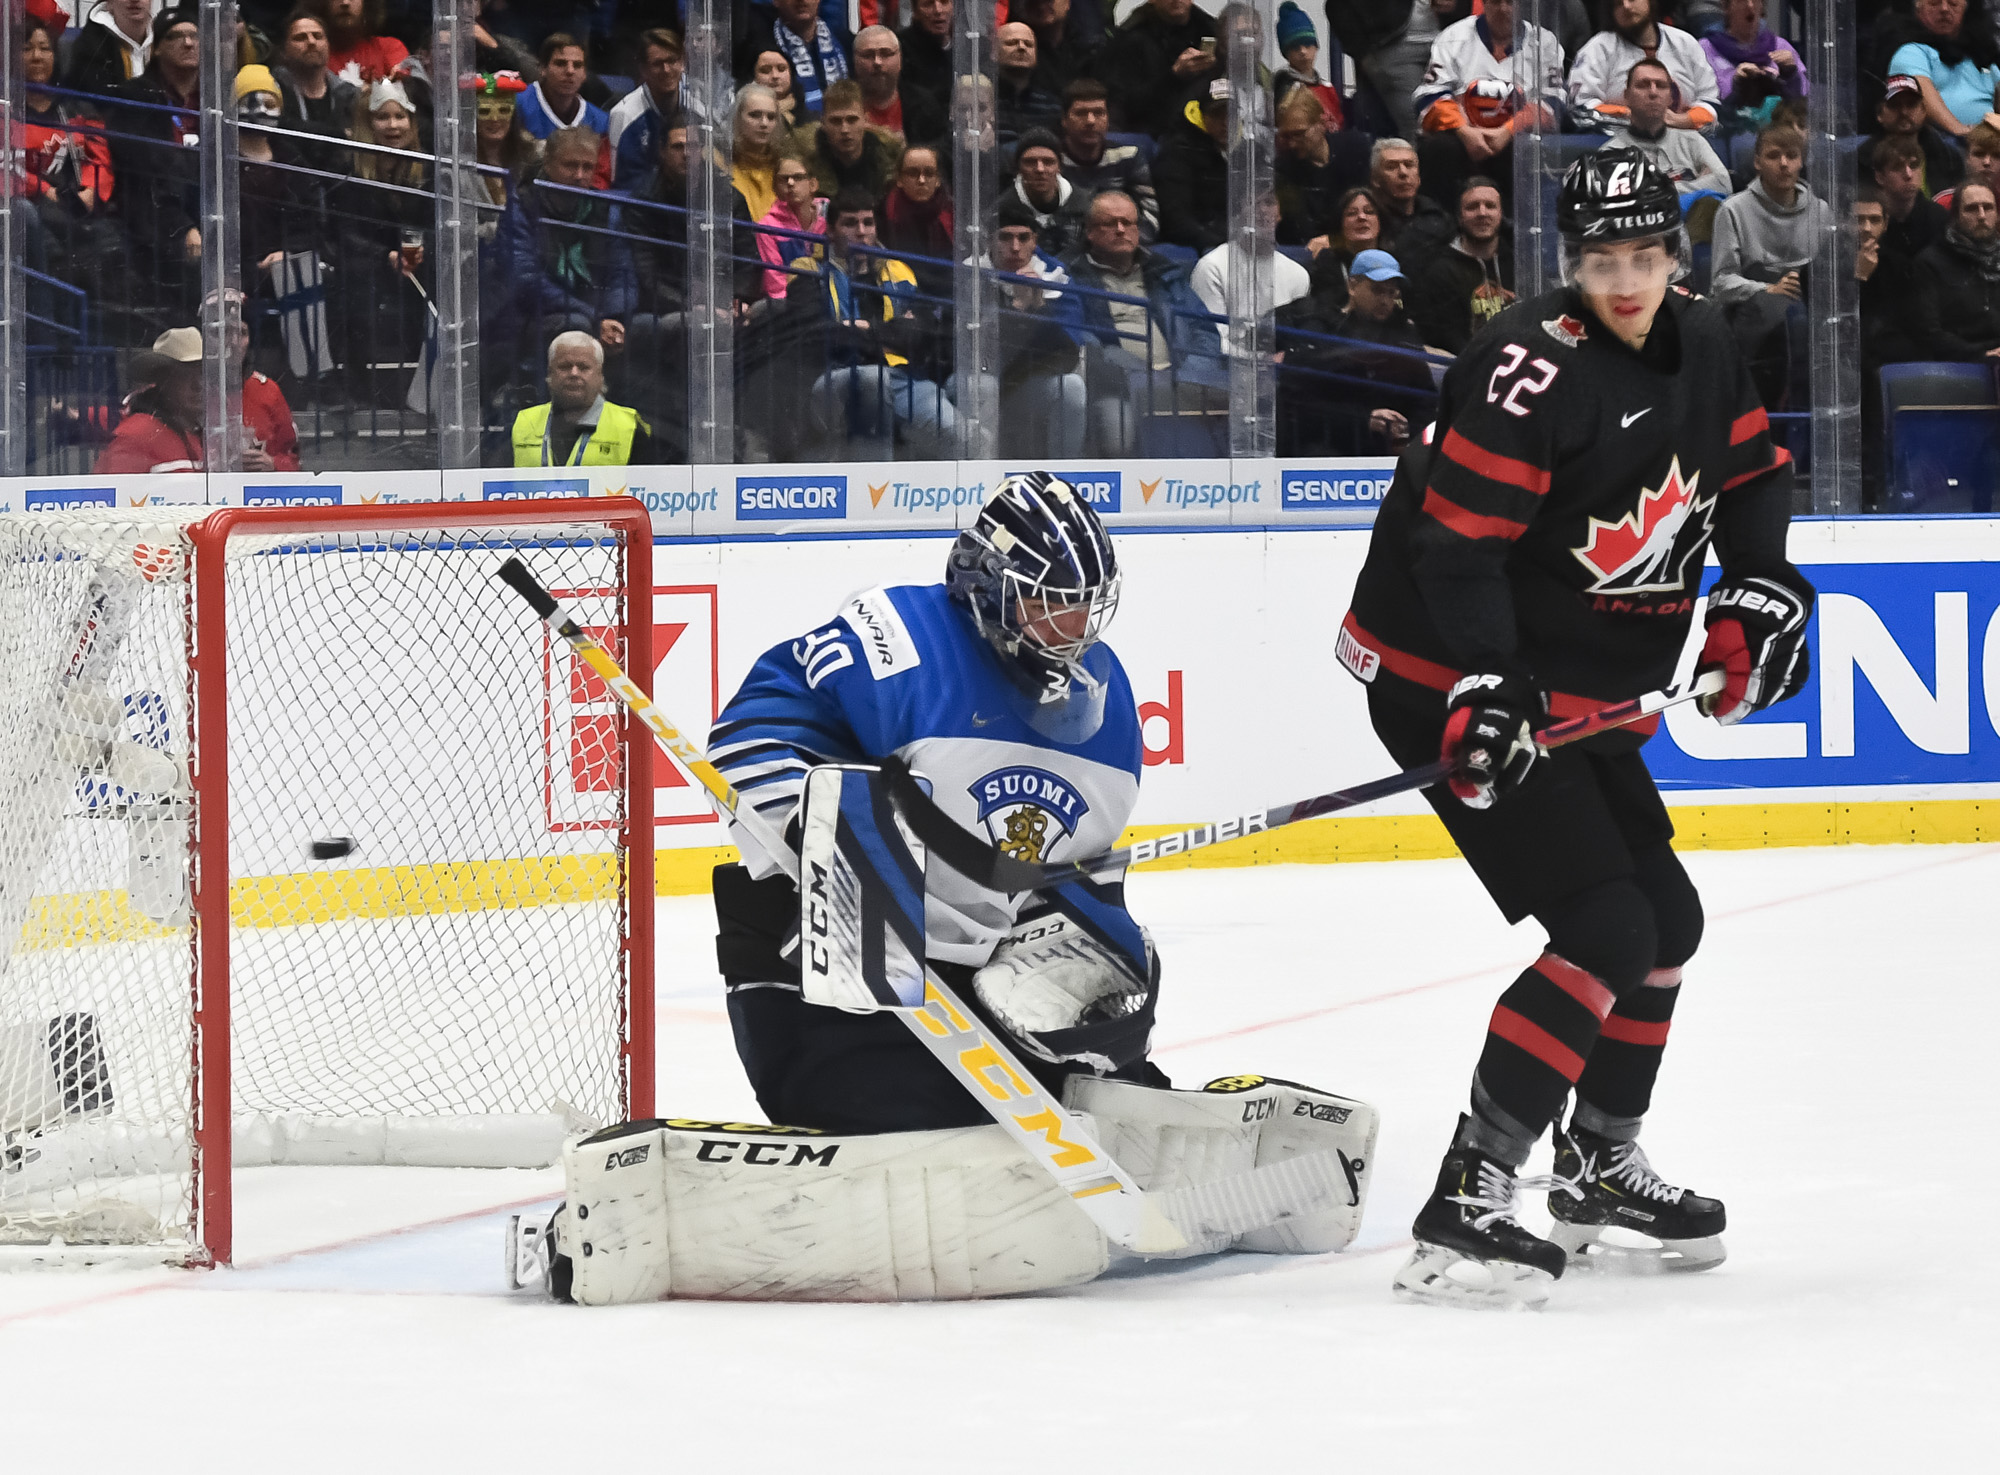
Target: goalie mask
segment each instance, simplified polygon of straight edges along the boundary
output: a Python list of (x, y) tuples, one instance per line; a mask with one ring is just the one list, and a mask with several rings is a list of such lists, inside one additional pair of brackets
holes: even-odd
[(1590, 282), (1580, 281), (1588, 247), (1623, 242), (1657, 239), (1664, 249), (1668, 282), (1681, 280), (1691, 268), (1691, 256), (1677, 189), (1671, 179), (1647, 156), (1629, 148), (1603, 148), (1576, 160), (1564, 174), (1557, 207), (1557, 223), (1562, 245), (1562, 278), (1565, 284), (1597, 291)]
[(1083, 665), (1086, 652), (1100, 639), (1117, 607), (1121, 579), (1109, 536), (1093, 508), (1069, 484), (1043, 471), (1005, 477), (973, 526), (960, 533), (948, 561), (945, 584), (951, 597), (967, 607), (980, 633), (1045, 703), (1064, 700), (1073, 680), (1094, 692), (1100, 684)]

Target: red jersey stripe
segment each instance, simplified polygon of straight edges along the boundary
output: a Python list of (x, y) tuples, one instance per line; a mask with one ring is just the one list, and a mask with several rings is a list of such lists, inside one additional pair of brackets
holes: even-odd
[(1591, 1011), (1601, 1022), (1609, 1015), (1616, 1001), (1616, 996), (1599, 979), (1553, 952), (1545, 951), (1532, 966), (1538, 972)]
[(1760, 477), (1766, 475), (1791, 461), (1789, 451), (1782, 447), (1777, 447), (1771, 463), (1739, 475), (1725, 482), (1724, 491), (1729, 490)]
[(1671, 1021), (1653, 1022), (1633, 1021), (1613, 1013), (1604, 1021), (1600, 1033), (1601, 1038), (1633, 1045), (1663, 1047), (1667, 1041)]
[(1580, 1076), (1584, 1063), (1584, 1059), (1545, 1030), (1511, 1009), (1501, 1005), (1495, 1008), (1489, 1027), (1491, 1033), (1519, 1047), (1556, 1071), (1573, 1084)]
[(1746, 442), (1769, 429), (1768, 412), (1761, 406), (1757, 406), (1740, 416), (1731, 424), (1730, 443), (1732, 447)]
[(1508, 519), (1476, 514), (1445, 498), (1433, 488), (1428, 488), (1422, 511), (1460, 535), (1473, 540), (1495, 537), (1513, 541), (1527, 532), (1527, 524)]
[(1551, 471), (1489, 451), (1473, 442), (1453, 428), (1447, 435), (1441, 447), (1442, 454), (1464, 468), (1488, 479), (1520, 487), (1538, 496), (1546, 494), (1551, 486)]
[[(1449, 691), (1466, 673), (1391, 647), (1362, 627), (1351, 609), (1343, 619), (1343, 628), (1356, 643), (1376, 655), (1384, 668), (1397, 677), (1439, 692)], [(1608, 705), (1609, 701), (1557, 691), (1550, 693), (1551, 714), (1558, 721), (1588, 715)], [(1626, 731), (1648, 735), (1657, 730), (1660, 719), (1658, 714), (1626, 725)]]

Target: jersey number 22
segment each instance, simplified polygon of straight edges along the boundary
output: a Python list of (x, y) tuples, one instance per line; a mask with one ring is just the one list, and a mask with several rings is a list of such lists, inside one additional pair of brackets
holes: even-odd
[(1486, 399), (1489, 404), (1499, 402), (1508, 413), (1524, 417), (1530, 413), (1530, 408), (1519, 401), (1524, 394), (1539, 395), (1549, 387), (1558, 373), (1557, 366), (1539, 356), (1529, 363), (1530, 372), (1518, 378), (1503, 392), (1501, 381), (1519, 371), (1527, 357), (1527, 350), (1516, 344), (1506, 344), (1503, 350), (1507, 360), (1496, 367), (1489, 378)]

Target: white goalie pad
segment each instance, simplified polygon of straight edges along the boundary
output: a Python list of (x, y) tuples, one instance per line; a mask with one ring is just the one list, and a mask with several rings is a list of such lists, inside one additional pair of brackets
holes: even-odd
[(1090, 1115), (1103, 1146), (1148, 1192), (1183, 1196), (1201, 1205), (1209, 1219), (1235, 1225), (1197, 1240), (1183, 1255), (1201, 1254), (1229, 1247), (1264, 1253), (1320, 1253), (1342, 1249), (1357, 1236), (1364, 1212), (1378, 1126), (1378, 1113), (1367, 1104), (1285, 1081), (1245, 1075), (1221, 1078), (1199, 1091), (1172, 1091), (1096, 1077), (1073, 1077), (1064, 1093), (1067, 1106)]
[(572, 1299), (589, 1306), (679, 1298), (852, 1301), (946, 1300), (1051, 1290), (1092, 1280), (1108, 1265), (1108, 1242), (1065, 1192), (996, 1126), (850, 1137), (759, 1125), (672, 1120), (632, 1123), (584, 1138), (565, 1151), (567, 1202), (555, 1221), (556, 1251), (570, 1262)]

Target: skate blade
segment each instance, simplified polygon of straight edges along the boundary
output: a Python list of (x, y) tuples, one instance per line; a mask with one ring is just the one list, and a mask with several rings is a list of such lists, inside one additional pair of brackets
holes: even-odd
[(1476, 1310), (1539, 1310), (1546, 1304), (1553, 1279), (1546, 1271), (1509, 1261), (1482, 1261), (1442, 1247), (1419, 1243), (1413, 1256), (1392, 1281), (1396, 1296), (1418, 1303)]
[(1676, 1240), (1660, 1239), (1618, 1226), (1573, 1225), (1557, 1220), (1546, 1237), (1567, 1251), (1570, 1269), (1608, 1275), (1638, 1276), (1693, 1272), (1712, 1268), (1727, 1259), (1721, 1236)]

